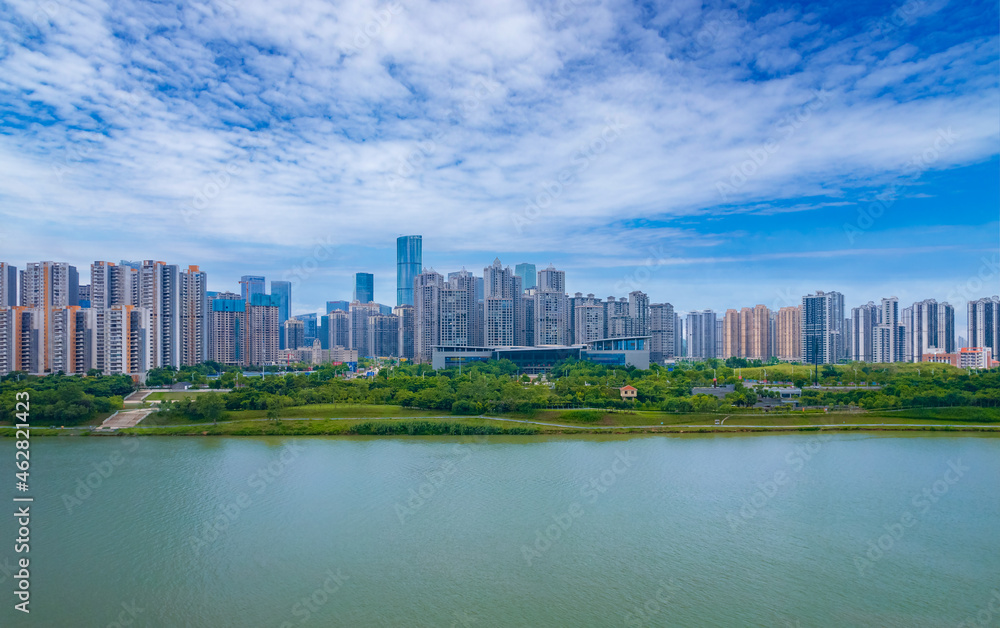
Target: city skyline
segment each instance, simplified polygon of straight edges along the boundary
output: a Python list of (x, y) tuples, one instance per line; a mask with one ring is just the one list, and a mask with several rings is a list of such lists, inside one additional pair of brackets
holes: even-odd
[[(684, 303), (668, 294), (651, 293), (640, 280), (645, 269), (655, 274), (656, 266), (639, 266), (629, 279), (612, 286), (613, 291), (605, 294), (584, 286), (563, 268), (558, 268), (565, 283), (565, 294), (593, 294), (596, 299), (603, 300), (608, 296), (625, 297), (634, 290), (646, 293), (652, 303), (670, 302), (678, 315), (711, 310), (721, 319), (728, 310), (762, 305), (775, 312), (784, 307), (801, 305), (801, 298), (818, 290), (844, 294), (845, 317), (850, 318), (852, 308), (865, 306), (869, 301), (876, 303), (895, 298), (901, 304), (917, 303), (928, 299), (949, 304), (954, 310), (955, 337), (969, 338), (967, 302), (990, 297), (1000, 292), (1000, 261), (997, 254), (991, 259), (983, 257), (979, 274), (972, 275), (964, 285), (954, 285), (946, 295), (918, 293), (912, 298), (900, 295), (908, 292), (890, 290), (871, 298), (857, 297), (834, 288), (819, 286), (806, 282), (802, 285), (812, 286), (798, 294), (788, 288), (772, 295), (760, 294), (755, 298), (751, 292), (748, 298), (718, 297), (719, 306), (702, 306), (702, 302)], [(248, 279), (253, 281), (255, 288), (271, 294), (277, 289), (282, 295), (283, 305), (288, 298), (284, 291), (290, 290), (292, 300), (286, 311), (284, 304), (279, 321), (283, 323), (290, 316), (326, 315), (330, 303), (345, 304), (355, 300), (355, 293), (360, 276), (371, 276), (374, 287), (374, 302), (390, 308), (396, 304), (399, 264), (393, 264), (392, 275), (383, 276), (373, 272), (357, 272), (351, 275), (347, 294), (319, 292), (318, 307), (303, 306), (297, 295), (299, 285), (292, 274), (291, 280), (272, 278), (264, 273), (249, 275), (242, 271), (234, 282), (218, 278), (214, 272), (208, 272), (208, 292), (242, 291)], [(436, 271), (445, 276), (453, 275), (463, 269), (482, 279), (482, 273), (475, 270), (493, 264), (489, 262), (482, 265), (464, 264), (453, 270), (424, 264), (423, 269)], [(535, 266), (539, 273), (552, 266), (526, 262), (510, 262), (499, 256), (494, 256), (513, 272), (516, 266)], [(0, 261), (6, 267), (23, 270), (26, 262)], [(88, 274), (81, 271), (79, 284), (85, 287)], [(62, 260), (52, 260), (80, 268), (79, 264)], [(96, 260), (92, 260), (81, 267), (88, 269)], [(991, 273), (998, 278), (991, 285)], [(261, 288), (259, 280), (263, 278), (265, 282)], [(272, 288), (272, 282), (281, 286)]]
[[(0, 91), (4, 92), (0, 160), (8, 174), (0, 184), (0, 259), (56, 258), (84, 267), (114, 245), (122, 259), (196, 259), (227, 285), (247, 272), (287, 281), (307, 267), (292, 309), (318, 312), (327, 299), (349, 297), (356, 272), (375, 273), (377, 302), (394, 304), (394, 237), (422, 233), (426, 266), (444, 271), (487, 266), (493, 258), (564, 269), (570, 291), (625, 295), (634, 287), (700, 308), (725, 309), (730, 300), (767, 304), (823, 287), (863, 303), (893, 295), (908, 303), (932, 296), (943, 301), (985, 269), (990, 281), (1000, 283), (996, 257), (999, 242), (998, 114), (996, 4), (923, 3), (765, 7), (737, 1), (655, 12), (655, 19), (630, 4), (495, 6), (363, 2), (334, 11), (319, 4), (277, 21), (251, 3), (212, 3), (199, 15), (166, 5), (12, 5), (7, 53), (0, 59)], [(448, 23), (448, 41), (434, 34)]]

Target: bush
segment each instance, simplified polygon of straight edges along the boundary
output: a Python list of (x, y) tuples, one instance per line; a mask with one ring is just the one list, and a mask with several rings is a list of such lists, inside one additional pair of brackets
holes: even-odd
[(458, 400), (453, 403), (451, 409), (451, 413), (457, 415), (474, 415), (479, 413), (477, 405), (475, 403), (465, 400)]
[(595, 422), (599, 421), (603, 418), (605, 413), (600, 410), (571, 410), (562, 414), (560, 418), (567, 421), (584, 422)]

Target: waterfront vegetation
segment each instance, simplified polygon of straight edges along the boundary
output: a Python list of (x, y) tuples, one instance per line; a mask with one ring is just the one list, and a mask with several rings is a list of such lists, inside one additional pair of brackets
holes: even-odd
[[(957, 407), (975, 408), (977, 420), (992, 421), (995, 413), (984, 410), (1000, 407), (1000, 370), (972, 373), (946, 365), (910, 364), (874, 364), (828, 365), (816, 369), (801, 365), (782, 365), (737, 370), (709, 362), (666, 369), (655, 365), (648, 370), (613, 368), (584, 361), (564, 361), (543, 378), (529, 378), (518, 373), (514, 363), (500, 361), (435, 372), (426, 365), (384, 365), (375, 378), (342, 379), (332, 372), (275, 375), (239, 379), (231, 392), (217, 394), (226, 414), (254, 411), (269, 413), (272, 418), (317, 416), (307, 408), (328, 406), (398, 406), (401, 412), (417, 410), (456, 415), (530, 415), (549, 408), (588, 408), (609, 411), (647, 411), (678, 414), (698, 414), (760, 412), (751, 406), (761, 397), (778, 395), (750, 379), (763, 380), (765, 367), (769, 382), (781, 381), (805, 386), (814, 375), (823, 388), (804, 388), (801, 397), (802, 406), (859, 411)], [(206, 420), (205, 408), (218, 403), (210, 393), (201, 393), (185, 399), (162, 402), (163, 420)], [(723, 396), (692, 394), (694, 388), (711, 386), (714, 376), (720, 385), (734, 384), (735, 390)], [(638, 389), (637, 400), (623, 401), (618, 390), (628, 383)], [(578, 422), (594, 422), (604, 419), (600, 412), (583, 410)], [(794, 412), (783, 405), (768, 412)]]
[[(447, 417), (471, 417), (454, 424), (473, 425), (476, 417), (491, 416), (572, 426), (616, 426), (743, 425), (806, 426), (818, 424), (889, 424), (1000, 423), (1000, 369), (975, 373), (940, 364), (855, 364), (819, 366), (783, 364), (731, 369), (719, 360), (641, 370), (577, 361), (563, 361), (542, 378), (528, 378), (505, 360), (434, 372), (429, 366), (383, 361), (370, 365), (379, 369), (375, 378), (343, 378), (343, 367), (320, 367), (310, 372), (277, 373), (251, 377), (230, 368), (232, 391), (155, 391), (142, 405), (159, 406), (142, 424), (148, 426), (180, 426), (228, 423), (250, 431), (318, 429), (342, 434), (352, 420), (374, 419), (441, 420)], [(122, 407), (122, 398), (135, 388), (128, 376), (40, 377), (12, 374), (0, 380), (0, 422), (12, 422), (15, 390), (31, 389), (33, 424), (66, 426), (85, 425)], [(761, 384), (766, 379), (770, 385), (779, 382), (803, 387), (816, 380), (821, 387), (802, 389), (800, 410), (786, 404), (766, 409), (752, 407), (760, 397), (778, 395)], [(171, 381), (189, 381), (194, 371), (218, 372), (217, 365), (208, 364), (186, 370), (158, 369), (158, 376), (166, 374)], [(735, 389), (725, 395), (692, 394), (695, 388), (711, 386), (715, 377), (719, 385), (733, 384)], [(638, 390), (637, 400), (622, 401), (618, 389), (628, 383)], [(332, 419), (331, 425), (317, 427), (317, 420)], [(289, 424), (284, 427), (262, 426), (267, 422)], [(289, 427), (299, 419), (308, 427)]]
[(86, 424), (122, 408), (123, 398), (134, 390), (132, 378), (123, 375), (79, 377), (56, 374), (43, 377), (33, 376), (20, 372), (14, 372), (0, 379), (0, 423), (12, 423), (15, 418), (16, 406), (15, 393), (25, 391), (29, 393), (28, 415), (31, 424), (60, 425), (73, 425)]

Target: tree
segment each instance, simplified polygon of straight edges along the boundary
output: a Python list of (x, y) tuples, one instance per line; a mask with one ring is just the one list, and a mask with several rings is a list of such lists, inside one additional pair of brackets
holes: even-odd
[(279, 399), (275, 397), (267, 399), (266, 406), (266, 415), (267, 419), (277, 421), (279, 417), (281, 405)]
[(216, 393), (206, 393), (198, 395), (197, 399), (194, 403), (194, 408), (195, 412), (206, 420), (210, 420), (214, 423), (217, 423), (218, 419), (222, 417), (225, 409), (225, 405), (224, 401), (220, 395)]

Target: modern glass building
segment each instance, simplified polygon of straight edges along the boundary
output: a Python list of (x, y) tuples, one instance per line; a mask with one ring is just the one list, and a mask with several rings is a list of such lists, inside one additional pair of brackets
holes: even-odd
[(354, 300), (363, 303), (368, 303), (374, 301), (374, 281), (373, 274), (367, 273), (356, 273), (356, 284), (354, 292)]
[(568, 359), (585, 360), (610, 366), (633, 367), (644, 370), (649, 368), (649, 336), (604, 339), (585, 344), (536, 347), (510, 347), (434, 346), (431, 365), (435, 370), (491, 360), (511, 360), (521, 373), (534, 374), (548, 372), (559, 361)]
[(534, 264), (526, 263), (520, 263), (515, 266), (515, 275), (521, 277), (522, 281), (522, 290), (525, 290), (535, 288), (537, 284), (537, 278), (536, 267)]
[(335, 310), (349, 311), (350, 302), (343, 300), (339, 300), (335, 301), (326, 301), (326, 312), (327, 314), (332, 311)]
[(414, 285), (414, 279), (421, 273), (422, 265), (422, 236), (418, 235), (397, 237), (397, 305), (414, 305), (413, 295)]
[[(277, 281), (271, 280), (271, 295), (279, 298), (279, 328), (281, 328), (290, 316), (291, 288), (291, 282), (287, 281)], [(280, 341), (279, 346), (280, 349), (285, 349), (284, 342), (284, 333), (279, 336)]]
[(240, 280), (242, 298), (246, 302), (250, 302), (254, 294), (265, 294), (265, 276), (257, 276), (243, 275)]

